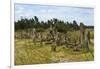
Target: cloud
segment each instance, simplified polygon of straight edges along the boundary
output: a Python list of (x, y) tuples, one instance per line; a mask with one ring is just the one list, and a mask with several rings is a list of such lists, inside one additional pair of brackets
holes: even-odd
[(40, 20), (47, 21), (49, 19), (56, 18), (66, 21), (71, 21), (75, 20), (79, 22), (77, 23), (82, 22), (86, 23), (84, 24), (91, 25), (92, 24), (93, 26), (93, 19), (94, 21), (93, 16), (94, 18), (93, 13), (94, 15), (93, 11), (94, 13), (93, 9), (89, 8), (84, 8), (70, 7), (64, 7), (58, 6), (60, 7), (56, 6), (48, 6), (34, 5), (27, 5), (23, 4), (25, 5), (21, 4), (15, 4), (15, 21), (19, 20), (21, 17), (22, 16), (25, 18), (32, 18), (34, 16), (38, 16), (39, 20), (42, 21)]

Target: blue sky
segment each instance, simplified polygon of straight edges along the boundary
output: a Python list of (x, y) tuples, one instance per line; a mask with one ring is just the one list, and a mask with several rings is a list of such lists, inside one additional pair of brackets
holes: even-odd
[(15, 21), (20, 20), (22, 15), (23, 18), (32, 18), (33, 16), (37, 16), (39, 19), (39, 21), (43, 21), (41, 20), (46, 21), (49, 19), (55, 18), (66, 21), (73, 22), (71, 21), (75, 20), (79, 23), (78, 24), (81, 22), (82, 22), (87, 25), (94, 25), (94, 9), (92, 8), (83, 8), (75, 7), (61, 6), (50, 6), (46, 5), (48, 6), (44, 5), (39, 5), (25, 4), (15, 4), (15, 13), (14, 11), (15, 17)]

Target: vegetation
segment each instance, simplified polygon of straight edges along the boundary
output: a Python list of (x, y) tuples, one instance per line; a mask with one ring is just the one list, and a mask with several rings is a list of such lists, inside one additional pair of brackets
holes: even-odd
[(77, 21), (73, 20), (73, 22), (65, 22), (61, 20), (54, 18), (50, 20), (43, 22), (45, 21), (39, 21), (38, 17), (36, 16), (33, 17), (35, 18), (27, 19), (27, 18), (19, 20), (15, 22), (15, 65), (35, 64), (55, 63), (64, 62), (68, 62), (85, 61), (93, 61), (94, 59), (94, 41), (93, 43), (94, 37), (94, 27), (92, 26), (88, 26), (81, 22), (79, 26), (77, 23)]
[[(49, 28), (51, 25), (56, 27), (56, 29), (60, 32), (66, 32), (68, 30), (79, 30), (79, 27), (76, 21), (74, 20), (73, 19), (73, 23), (69, 22), (65, 22), (61, 20), (59, 20), (55, 18), (52, 19), (45, 22), (43, 21), (39, 22), (39, 20), (35, 15), (34, 18), (29, 19), (25, 18), (26, 19), (21, 18), (23, 19), (17, 21), (16, 23), (15, 21), (15, 31), (20, 30), (32, 28), (40, 29), (38, 30), (42, 29), (44, 30)], [(41, 30), (41, 31), (42, 31), (43, 30)]]

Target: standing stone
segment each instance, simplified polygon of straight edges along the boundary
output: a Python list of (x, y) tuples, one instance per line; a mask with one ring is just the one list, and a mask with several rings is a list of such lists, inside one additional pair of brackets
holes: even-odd
[(68, 37), (68, 32), (66, 32), (65, 37), (65, 44), (67, 48), (68, 46), (68, 40), (69, 42)]
[(88, 31), (88, 35), (87, 36), (90, 44), (90, 31)]
[(82, 23), (80, 23), (80, 42), (81, 46), (82, 46), (84, 39), (85, 34), (84, 36), (85, 32), (84, 24)]
[[(57, 41), (59, 39), (57, 38), (57, 30), (56, 29), (53, 21), (53, 25), (50, 26), (50, 34), (52, 36), (52, 46), (51, 46), (51, 50), (55, 52), (56, 51)], [(54, 26), (53, 26), (54, 25)]]
[(43, 44), (43, 36), (41, 31), (39, 34), (40, 46), (44, 45)]
[(53, 51), (56, 51), (56, 49), (58, 37), (57, 34), (59, 33), (55, 30), (54, 29), (53, 36), (54, 34), (53, 39)]
[(36, 46), (36, 30), (37, 29), (33, 28), (32, 33), (32, 39)]
[(89, 50), (89, 31), (86, 31), (85, 34), (85, 46), (87, 53)]

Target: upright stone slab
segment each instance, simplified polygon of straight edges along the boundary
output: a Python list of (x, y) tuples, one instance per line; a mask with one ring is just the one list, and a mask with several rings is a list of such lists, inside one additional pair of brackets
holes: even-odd
[(84, 24), (82, 23), (80, 23), (80, 43), (82, 47), (82, 45), (84, 40), (85, 32)]
[(36, 40), (36, 30), (37, 29), (33, 28), (32, 33), (32, 39), (35, 44), (37, 43), (35, 42)]
[(89, 50), (89, 38), (90, 34), (89, 36), (89, 31), (86, 31), (85, 34), (85, 46), (87, 53)]
[(87, 36), (90, 44), (90, 31), (88, 31), (88, 35)]
[(39, 34), (40, 46), (43, 46), (43, 39), (44, 41), (43, 37), (42, 32), (39, 33)]
[(53, 25), (50, 26), (50, 34), (52, 37), (52, 45), (51, 49), (52, 51), (56, 51), (57, 39), (57, 31), (55, 27), (54, 23), (53, 21)]

